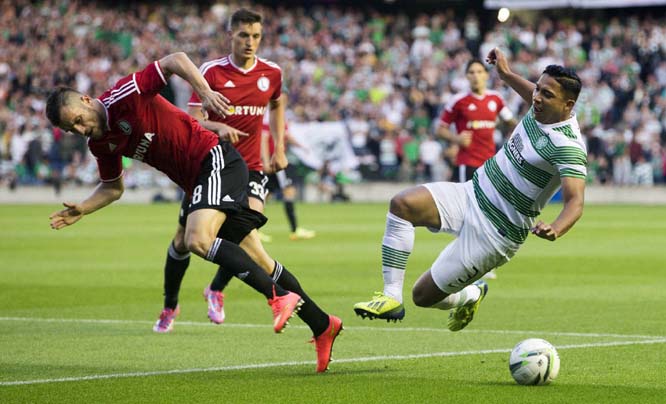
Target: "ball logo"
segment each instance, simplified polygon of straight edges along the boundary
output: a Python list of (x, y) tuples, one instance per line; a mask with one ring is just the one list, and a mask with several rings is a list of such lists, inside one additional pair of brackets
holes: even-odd
[(118, 121), (117, 125), (125, 135), (130, 135), (132, 131), (131, 125), (125, 120), (120, 120), (122, 121)]
[(257, 85), (260, 90), (265, 92), (266, 91), (269, 89), (270, 85), (270, 81), (267, 77), (263, 76), (257, 80)]
[(545, 136), (541, 136), (536, 140), (535, 145), (536, 149), (540, 149), (538, 150), (545, 148), (548, 144), (548, 138)]
[(497, 104), (494, 100), (490, 100), (488, 104), (488, 109), (493, 112), (495, 112), (497, 109)]

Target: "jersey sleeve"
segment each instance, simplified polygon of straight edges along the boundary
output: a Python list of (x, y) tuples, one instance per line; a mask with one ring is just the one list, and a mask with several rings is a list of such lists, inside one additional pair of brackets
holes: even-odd
[(154, 96), (167, 85), (167, 82), (158, 61), (155, 61), (142, 70), (133, 74), (132, 79), (134, 82), (138, 93), (144, 96), (150, 97)]
[(586, 153), (582, 148), (574, 146), (565, 146), (563, 147), (558, 147), (551, 157), (552, 162), (559, 173), (560, 177), (572, 177), (585, 179), (587, 175), (587, 157)]
[(497, 97), (499, 107), (499, 115), (502, 120), (506, 122), (511, 120), (515, 117), (514, 116), (512, 112), (506, 105), (502, 97)]
[(123, 174), (122, 157), (119, 153), (118, 155), (107, 155), (95, 156), (97, 161), (98, 169), (101, 182), (112, 182), (118, 180)]
[(279, 69), (277, 76), (278, 81), (275, 86), (274, 92), (271, 96), (271, 100), (276, 100), (281, 96), (282, 92), (282, 88), (283, 84), (282, 79), (282, 73)]
[(445, 106), (440, 116), (439, 123), (440, 126), (448, 126), (455, 122), (456, 118), (456, 114), (455, 103), (449, 102)]
[(198, 95), (194, 92), (192, 92), (191, 96), (188, 102), (188, 106), (201, 106), (202, 104), (202, 103)]

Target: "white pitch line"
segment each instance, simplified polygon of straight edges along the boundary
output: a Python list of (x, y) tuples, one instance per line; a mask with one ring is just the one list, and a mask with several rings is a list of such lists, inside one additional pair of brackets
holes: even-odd
[[(496, 330), (468, 329), (464, 333), (495, 334), (520, 335), (529, 334), (577, 337), (603, 338), (601, 337), (616, 338), (639, 338), (643, 339), (666, 338), (666, 336), (654, 335), (642, 335), (607, 333), (590, 333), (524, 330)], [(0, 317), (0, 321), (28, 321), (54, 323), (79, 323), (102, 324), (134, 324), (151, 325), (154, 323), (143, 320), (92, 319), (42, 318), (19, 317)], [(346, 330), (397, 332), (451, 332), (446, 328), (412, 327), (391, 326), (383, 327), (358, 326), (345, 326)], [(266, 328), (268, 324), (257, 324), (225, 323), (222, 325), (217, 325), (210, 322), (176, 321), (177, 326), (189, 326), (243, 328)], [(296, 329), (308, 329), (308, 326), (298, 325), (289, 325), (289, 328)]]
[[(11, 381), (0, 382), (0, 386), (12, 386), (83, 381), (123, 378), (145, 377), (152, 376), (195, 373), (218, 372), (244, 370), (311, 365), (317, 363), (314, 361), (294, 361), (290, 362), (281, 362), (227, 366), (221, 367), (178, 369), (159, 371), (120, 373), (58, 378)], [(366, 357), (336, 359), (334, 363), (361, 363), (378, 361), (405, 360), (421, 359), (439, 357), (448, 357), (511, 352), (511, 348), (479, 350), (402, 355), (389, 355)], [(584, 344), (576, 344), (556, 346), (557, 349), (571, 349), (653, 344), (666, 343), (666, 337), (661, 339), (632, 341), (620, 341)]]

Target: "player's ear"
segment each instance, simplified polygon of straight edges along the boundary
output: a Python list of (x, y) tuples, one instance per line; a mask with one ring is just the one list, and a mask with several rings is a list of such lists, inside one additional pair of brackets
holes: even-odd
[(80, 97), (80, 99), (84, 104), (88, 104), (88, 105), (92, 103), (92, 98), (91, 100), (90, 96), (82, 94)]

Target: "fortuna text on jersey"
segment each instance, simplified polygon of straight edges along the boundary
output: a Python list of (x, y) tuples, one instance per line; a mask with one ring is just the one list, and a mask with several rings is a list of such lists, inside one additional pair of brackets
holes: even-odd
[(151, 144), (152, 140), (156, 133), (144, 133), (144, 137), (140, 141), (138, 145), (132, 158), (141, 161), (143, 161), (146, 154)]
[(256, 116), (263, 116), (266, 110), (266, 106), (250, 106), (244, 105), (246, 106), (230, 106), (228, 111), (230, 115), (235, 115)]

